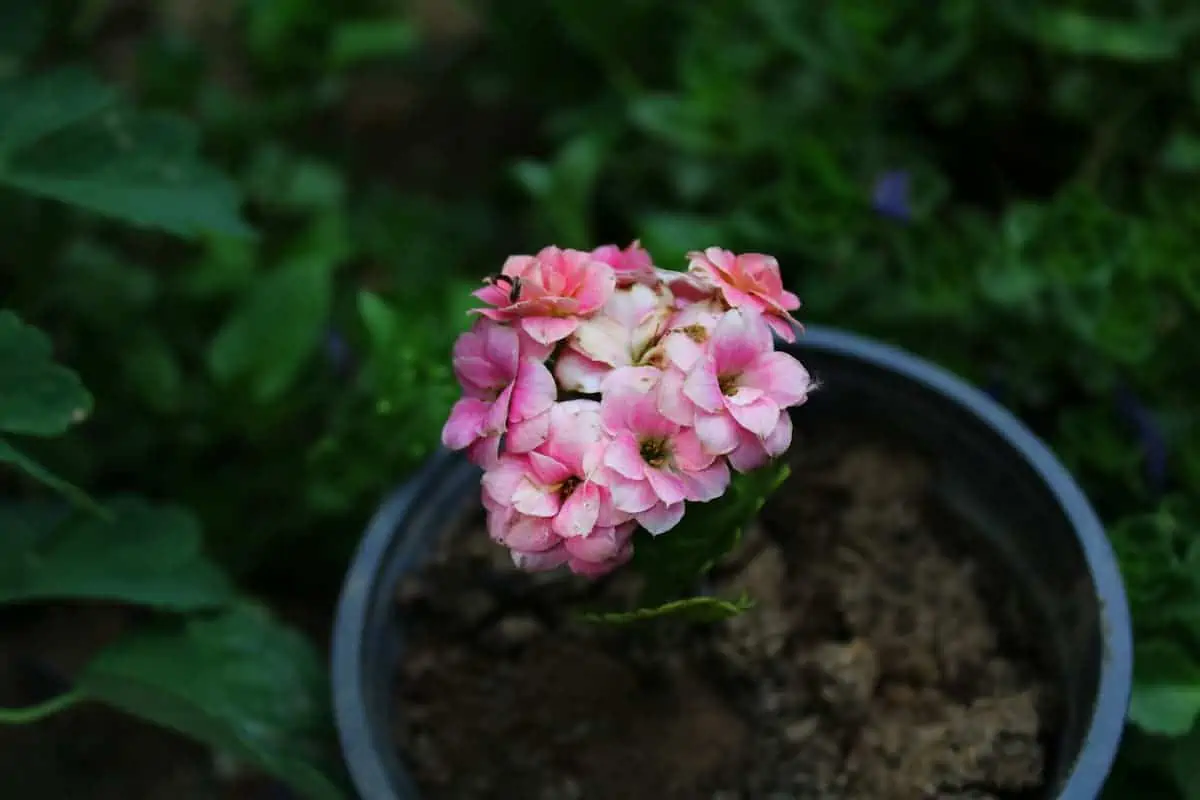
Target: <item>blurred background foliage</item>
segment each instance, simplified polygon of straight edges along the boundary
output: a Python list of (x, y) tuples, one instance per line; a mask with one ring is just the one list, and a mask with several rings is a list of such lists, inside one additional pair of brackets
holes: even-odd
[[(1125, 568), (1139, 637), (1134, 725), (1109, 791), (1113, 797), (1200, 797), (1200, 539), (1200, 336), (1200, 191), (1200, 8), (1187, 0), (1100, 0), (1048, 3), (1019, 0), (829, 0), (697, 0), (685, 4), (644, 0), (163, 0), (0, 2), (0, 301), (51, 336), (56, 360), (76, 370), (96, 400), (90, 418), (65, 438), (29, 441), (27, 451), (69, 481), (102, 495), (127, 491), (190, 508), (205, 531), (205, 551), (246, 590), (286, 610), (310, 606), (321, 627), (362, 524), (383, 493), (430, 452), (456, 390), (446, 356), (466, 321), (467, 290), (511, 252), (641, 239), (662, 264), (677, 264), (686, 250), (710, 244), (775, 254), (804, 303), (803, 320), (857, 330), (909, 348), (984, 386), (1046, 437), (1082, 481), (1105, 518)], [(26, 500), (30, 485), (6, 477), (9, 495)], [(291, 785), (316, 798), (325, 792), (298, 778)]]

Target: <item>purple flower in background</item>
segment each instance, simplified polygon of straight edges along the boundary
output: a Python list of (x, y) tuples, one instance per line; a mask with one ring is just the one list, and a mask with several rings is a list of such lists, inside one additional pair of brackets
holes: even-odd
[(903, 222), (911, 221), (910, 197), (909, 199), (911, 176), (907, 170), (898, 169), (886, 171), (877, 176), (872, 191), (872, 206), (879, 215)]
[(1167, 468), (1168, 448), (1166, 440), (1152, 412), (1137, 397), (1127, 385), (1120, 385), (1117, 389), (1115, 398), (1118, 411), (1132, 425), (1142, 451), (1145, 477), (1150, 487), (1157, 492), (1161, 492), (1165, 485)]

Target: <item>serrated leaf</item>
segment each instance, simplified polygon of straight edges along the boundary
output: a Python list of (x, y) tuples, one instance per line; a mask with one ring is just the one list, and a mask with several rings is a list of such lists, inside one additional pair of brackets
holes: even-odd
[(1191, 731), (1200, 715), (1200, 664), (1179, 642), (1157, 640), (1141, 644), (1136, 650), (1135, 682), (1128, 715), (1132, 722), (1146, 732), (1166, 736), (1182, 736)]
[(35, 195), (67, 203), (136, 224), (191, 237), (205, 232), (244, 237), (252, 232), (239, 216), (240, 196), (234, 183), (199, 159), (197, 130), (189, 120), (171, 115), (137, 113), (120, 106), (116, 94), (82, 70), (66, 69), (35, 77), (12, 80), (0, 88), (0, 183)]
[(54, 436), (64, 433), (72, 423), (85, 417), (92, 409), (92, 399), (75, 372), (54, 363), (50, 339), (36, 327), (25, 324), (11, 311), (0, 311), (0, 431), (37, 436)]
[(199, 617), (133, 634), (102, 651), (86, 668), (75, 687), (84, 694), (133, 715), (177, 731), (250, 764), (288, 784), (300, 796), (314, 800), (341, 800), (349, 796), (336, 761), (333, 731), (327, 705), (327, 683), (318, 654), (299, 633), (278, 623), (259, 607), (243, 605), (215, 617)]
[(215, 378), (224, 383), (242, 382), (248, 385), (257, 400), (267, 402), (276, 399), (289, 389), (309, 358), (316, 352), (329, 317), (333, 288), (333, 272), (345, 254), (345, 243), (340, 240), (326, 240), (317, 232), (286, 261), (262, 277), (233, 312), (211, 342), (208, 353), (209, 368)]
[(657, 537), (641, 529), (635, 535), (632, 565), (645, 576), (646, 586), (640, 605), (644, 607), (659, 606), (690, 590), (695, 581), (736, 545), (740, 537), (741, 528), (760, 510), (765, 501), (788, 477), (790, 470), (784, 462), (776, 461), (750, 473), (735, 474), (726, 493), (719, 498), (707, 503), (690, 505), (680, 524)]
[(752, 608), (755, 603), (748, 596), (744, 595), (734, 600), (729, 600), (706, 596), (696, 596), (668, 602), (654, 607), (645, 607), (626, 612), (589, 612), (581, 614), (581, 619), (588, 622), (610, 624), (626, 624), (667, 617), (673, 617), (698, 622), (714, 622), (734, 617)]
[[(0, 508), (0, 561), (0, 601), (55, 599), (92, 599), (125, 602), (171, 611), (181, 611), (216, 608), (231, 603), (235, 594), (226, 576), (202, 554), (200, 525), (190, 513), (171, 506), (156, 506), (134, 498), (120, 498), (107, 505), (108, 519), (91, 514), (75, 514), (50, 526), (28, 516), (20, 505)], [(31, 535), (8, 536), (8, 528), (24, 530)]]

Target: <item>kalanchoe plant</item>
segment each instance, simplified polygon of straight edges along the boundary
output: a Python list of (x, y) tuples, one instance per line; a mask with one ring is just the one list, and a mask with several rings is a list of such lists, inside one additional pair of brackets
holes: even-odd
[(482, 495), (491, 539), (509, 548), (516, 566), (538, 572), (566, 566), (572, 573), (597, 578), (630, 561), (647, 577), (639, 608), (599, 617), (616, 620), (683, 611), (710, 618), (739, 612), (749, 602), (685, 596), (708, 568), (736, 544), (740, 528), (781, 480), (786, 469), (773, 461), (791, 445), (792, 425), (787, 409), (805, 402), (812, 385), (808, 372), (792, 355), (774, 350), (774, 334), (791, 343), (800, 327), (790, 314), (801, 302), (783, 288), (776, 259), (760, 254), (737, 255), (717, 247), (689, 254), (686, 273), (655, 268), (649, 253), (636, 242), (623, 250), (611, 244), (589, 252), (548, 247), (534, 256), (514, 256), (474, 294), (485, 303), (473, 328), (460, 337), (454, 349), (454, 369), (464, 392), (443, 428), (442, 441), (483, 468)]

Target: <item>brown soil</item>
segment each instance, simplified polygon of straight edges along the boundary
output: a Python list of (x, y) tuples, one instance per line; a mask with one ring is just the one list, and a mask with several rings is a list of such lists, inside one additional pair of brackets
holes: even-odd
[(732, 563), (713, 579), (722, 595), (747, 590), (758, 603), (752, 611), (726, 623), (704, 627), (672, 625), (614, 629), (579, 624), (567, 615), (575, 603), (620, 602), (632, 578), (587, 585), (565, 577), (519, 575), (483, 533), (477, 516), (444, 543), (424, 570), (401, 586), (398, 601), (407, 626), (407, 650), (398, 678), (396, 735), (403, 756), (430, 800), (488, 798), (607, 800), (822, 798), (890, 799), (1036, 797), (1045, 780), (1046, 740), (1054, 729), (1052, 703), (1028, 644), (1034, 626), (1014, 619), (1011, 592), (980, 580), (977, 565), (954, 546), (964, 540), (962, 525), (934, 504), (922, 461), (900, 448), (839, 438), (840, 446), (798, 447), (793, 476), (771, 501)]

